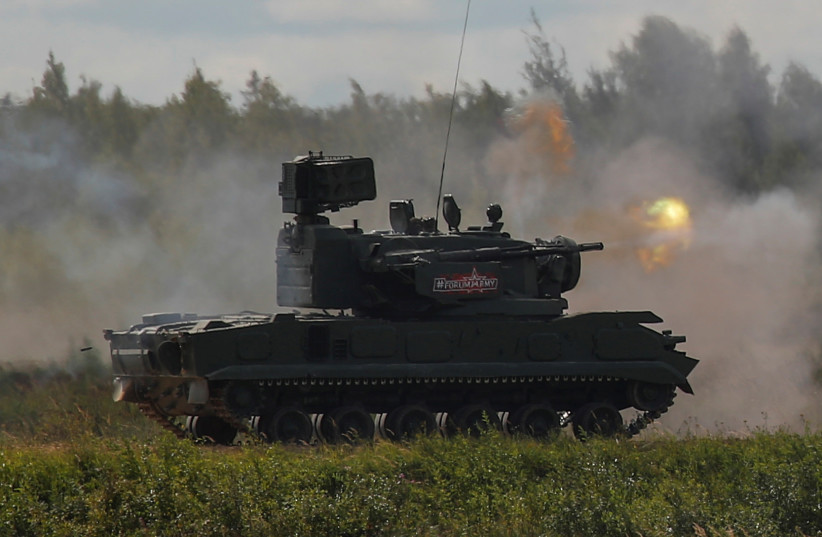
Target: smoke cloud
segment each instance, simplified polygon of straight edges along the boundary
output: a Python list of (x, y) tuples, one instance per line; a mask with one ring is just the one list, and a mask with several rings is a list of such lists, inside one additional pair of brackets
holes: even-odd
[[(740, 431), (761, 426), (784, 426), (801, 430), (805, 423), (818, 424), (822, 416), (819, 406), (820, 390), (812, 378), (818, 365), (822, 277), (819, 268), (820, 208), (794, 191), (777, 190), (749, 199), (731, 197), (719, 180), (701, 169), (686, 149), (658, 138), (644, 138), (617, 154), (584, 155), (576, 173), (565, 175), (534, 173), (533, 164), (540, 156), (527, 157), (528, 140), (502, 140), (487, 162), (495, 170), (509, 169), (506, 208), (516, 208), (511, 231), (528, 236), (564, 234), (581, 241), (604, 240), (605, 252), (584, 254), (582, 280), (567, 296), (571, 312), (602, 310), (652, 310), (665, 320), (663, 327), (688, 338), (679, 348), (701, 361), (690, 377), (695, 396), (681, 394), (662, 424), (668, 429)], [(671, 264), (647, 272), (636, 253), (653, 241), (664, 240), (630, 216), (637, 203), (663, 196), (678, 196), (689, 205), (692, 225), (685, 244), (675, 250)]]
[[(485, 203), (502, 201), (507, 231), (521, 238), (567, 235), (580, 241), (605, 241), (606, 251), (585, 254), (581, 284), (568, 295), (571, 312), (598, 310), (652, 310), (666, 320), (663, 326), (689, 338), (681, 348), (702, 361), (691, 376), (695, 396), (680, 395), (662, 425), (676, 431), (683, 425), (736, 430), (763, 425), (802, 428), (803, 419), (815, 425), (821, 420), (818, 385), (812, 380), (819, 362), (820, 294), (820, 209), (799, 191), (775, 190), (750, 199), (735, 197), (685, 148), (660, 138), (644, 138), (614, 155), (603, 151), (576, 155), (569, 170), (553, 165), (530, 131), (495, 141), (482, 164), (482, 188), (471, 185), (472, 198), (451, 182), (469, 220), (480, 215)], [(266, 159), (225, 152), (204, 156), (189, 155), (178, 177), (157, 176), (152, 183), (106, 164), (78, 159), (77, 139), (68, 127), (57, 123), (23, 131), (6, 118), (0, 152), (0, 268), (0, 335), (4, 343), (2, 360), (57, 360), (88, 338), (105, 354), (101, 328), (125, 328), (150, 311), (186, 311), (204, 314), (246, 310), (275, 311), (275, 236), (283, 220), (277, 193), (280, 162), (294, 155), (274, 155)], [(665, 238), (636, 223), (630, 208), (662, 196), (677, 196), (689, 204), (692, 224), (686, 247), (676, 249), (672, 263), (647, 273), (637, 257), (638, 249)], [(428, 188), (404, 181), (407, 162), (376, 153), (381, 200), (334, 217), (338, 224), (359, 216), (364, 227), (385, 227), (387, 199), (435, 192), (436, 174), (431, 172)], [(451, 158), (452, 169), (465, 157), (469, 147)]]
[(8, 117), (3, 121), (0, 154), (0, 299), (0, 336), (3, 342), (2, 361), (59, 361), (71, 350), (77, 350), (86, 338), (105, 355), (107, 346), (101, 335), (103, 327), (121, 329), (139, 321), (143, 313), (159, 311), (191, 311), (204, 314), (248, 310), (273, 311), (275, 304), (274, 279), (274, 239), (282, 220), (278, 200), (279, 162), (224, 153), (197, 157), (190, 155), (179, 176), (169, 179), (158, 174), (153, 184), (104, 163), (83, 161), (72, 129), (58, 122), (22, 130)]

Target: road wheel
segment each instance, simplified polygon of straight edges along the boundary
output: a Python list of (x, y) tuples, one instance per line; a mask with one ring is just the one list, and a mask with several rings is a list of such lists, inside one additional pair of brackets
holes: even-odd
[(548, 439), (557, 435), (560, 430), (560, 418), (556, 411), (550, 406), (546, 404), (527, 404), (516, 410), (511, 416), (509, 421), (513, 433), (524, 434), (535, 438), (544, 439)]
[(628, 384), (627, 391), (627, 395), (630, 405), (642, 411), (662, 411), (672, 404), (675, 391), (675, 386), (671, 384), (660, 384), (638, 381), (633, 381)]
[(295, 407), (285, 407), (277, 410), (273, 413), (260, 416), (255, 425), (256, 432), (269, 443), (277, 442), (303, 444), (310, 442), (313, 432), (313, 427), (310, 417), (303, 411)]
[(623, 420), (621, 415), (615, 406), (606, 402), (594, 402), (583, 406), (574, 413), (572, 421), (573, 431), (577, 438), (583, 440), (592, 436), (612, 437), (624, 431)]
[(334, 410), (330, 414), (325, 414), (319, 422), (319, 431), (322, 438), (328, 443), (333, 444), (342, 442), (353, 443), (372, 440), (375, 432), (374, 420), (371, 415), (361, 408), (356, 406), (345, 406)]
[(211, 443), (223, 445), (229, 445), (233, 443), (238, 431), (234, 426), (215, 416), (188, 416), (186, 425), (187, 431), (191, 434), (194, 439), (204, 440)]
[(410, 439), (419, 436), (425, 436), (435, 434), (438, 429), (436, 416), (424, 407), (419, 405), (403, 405), (389, 412), (385, 418), (384, 427), (384, 432), (386, 437), (392, 440)]
[(479, 437), (482, 433), (491, 429), (502, 430), (502, 424), (497, 413), (490, 406), (482, 404), (471, 404), (460, 408), (450, 416), (447, 423), (448, 433), (453, 434), (457, 432), (474, 437)]

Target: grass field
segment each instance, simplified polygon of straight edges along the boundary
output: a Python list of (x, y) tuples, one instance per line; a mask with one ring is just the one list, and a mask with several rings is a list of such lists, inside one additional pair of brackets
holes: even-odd
[(399, 535), (544, 535), (548, 536), (607, 535), (822, 535), (822, 435), (816, 432), (751, 431), (739, 437), (691, 436), (676, 438), (658, 434), (638, 440), (594, 440), (582, 443), (563, 437), (547, 444), (490, 434), (480, 438), (426, 439), (405, 445), (379, 441), (367, 445), (303, 448), (250, 444), (238, 447), (211, 447), (178, 440), (138, 414), (130, 405), (110, 403), (106, 372), (94, 360), (80, 361), (67, 372), (46, 368), (24, 372), (6, 368), (0, 372), (0, 535), (180, 535)]

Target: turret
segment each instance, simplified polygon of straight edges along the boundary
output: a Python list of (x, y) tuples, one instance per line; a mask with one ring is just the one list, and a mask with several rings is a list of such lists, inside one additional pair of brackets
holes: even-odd
[(357, 315), (389, 318), (474, 315), (560, 316), (568, 304), (561, 294), (574, 288), (580, 276), (580, 252), (603, 249), (602, 243), (579, 244), (562, 236), (529, 242), (514, 239), (502, 229), (502, 207), (493, 203), (487, 210), (488, 224), (460, 229), (462, 212), (451, 194), (443, 198), (443, 214), (449, 229), (448, 233), (438, 232), (434, 218), (417, 218), (411, 200), (394, 200), (388, 205), (392, 230), (366, 233), (356, 224), (346, 227), (331, 226), (321, 212), (338, 210), (376, 197), (373, 163), (369, 158), (325, 157), (321, 154), (299, 158), (283, 164), (283, 180), (280, 187), (284, 211), (296, 214), (293, 222), (286, 223), (279, 236), (277, 252), (278, 273), (277, 298), (281, 306), (351, 310)]

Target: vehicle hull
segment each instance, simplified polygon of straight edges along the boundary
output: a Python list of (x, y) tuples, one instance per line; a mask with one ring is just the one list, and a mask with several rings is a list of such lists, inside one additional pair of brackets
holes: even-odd
[[(351, 316), (307, 315), (192, 317), (183, 322), (136, 326), (127, 331), (109, 332), (115, 379), (115, 399), (150, 404), (165, 416), (224, 414), (226, 405), (238, 418), (275, 412), (280, 408), (296, 407), (310, 413), (328, 413), (341, 406), (356, 405), (371, 413), (383, 413), (405, 404), (423, 405), (435, 412), (452, 412), (468, 403), (483, 403), (500, 412), (511, 412), (526, 403), (539, 402), (569, 413), (593, 401), (606, 402), (621, 410), (632, 406), (629, 387), (637, 383), (676, 387), (692, 393), (686, 377), (698, 362), (673, 348), (682, 339), (643, 326), (662, 321), (651, 312), (599, 312), (543, 318), (496, 317), (395, 322)], [(242, 393), (243, 404), (235, 403), (225, 390)]]

